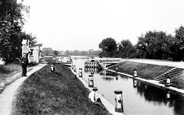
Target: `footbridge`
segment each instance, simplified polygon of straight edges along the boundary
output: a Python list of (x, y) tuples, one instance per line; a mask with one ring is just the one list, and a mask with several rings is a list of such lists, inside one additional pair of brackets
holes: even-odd
[(89, 59), (89, 60), (85, 62), (85, 68), (100, 68), (105, 69), (111, 66), (113, 66), (121, 61), (121, 58), (97, 58), (95, 59)]

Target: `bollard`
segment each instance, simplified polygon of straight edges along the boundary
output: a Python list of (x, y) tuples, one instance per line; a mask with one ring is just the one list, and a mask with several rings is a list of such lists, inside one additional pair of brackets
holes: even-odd
[(134, 69), (134, 72), (133, 77), (137, 77), (137, 69)]
[(118, 90), (116, 90), (115, 92), (114, 90), (115, 96), (115, 111), (118, 112), (124, 112), (123, 106), (123, 102), (122, 91)]
[(135, 79), (133, 79), (133, 87), (136, 88), (137, 86), (137, 80)]
[(94, 85), (94, 78), (92, 74), (90, 76), (89, 74), (88, 81), (88, 85), (89, 87), (93, 87)]
[(166, 82), (165, 86), (168, 87), (172, 84), (170, 84), (171, 80), (171, 79), (169, 75), (165, 75), (168, 76), (166, 78)]
[(79, 77), (82, 77), (82, 68), (79, 68)]
[(55, 72), (55, 64), (51, 64), (51, 72)]
[(116, 68), (116, 74), (118, 70), (118, 69), (117, 65)]

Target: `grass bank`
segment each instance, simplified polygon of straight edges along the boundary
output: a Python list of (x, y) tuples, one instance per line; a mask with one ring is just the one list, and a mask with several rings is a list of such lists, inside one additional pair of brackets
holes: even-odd
[(88, 101), (88, 96), (89, 92), (83, 85), (74, 75), (70, 70), (70, 69), (66, 67), (61, 64), (56, 64), (56, 73), (54, 73), (50, 72), (50, 66), (48, 65), (43, 68), (37, 72), (33, 74), (27, 79), (26, 80), (21, 87), (20, 87), (16, 96), (17, 97), (13, 105), (14, 110), (13, 114), (16, 115), (25, 115), (29, 114), (40, 115), (90, 115), (108, 115), (109, 113), (101, 108), (90, 103), (89, 99)]
[[(136, 67), (138, 73), (138, 77), (144, 78), (147, 79), (153, 79), (158, 76), (164, 73), (173, 68), (173, 67), (168, 66), (164, 66), (149, 64), (133, 62), (129, 61), (124, 61), (126, 62), (122, 62), (118, 64), (117, 63), (118, 69), (118, 71), (121, 72), (133, 75), (133, 72)], [(184, 72), (183, 74), (179, 74), (181, 75), (175, 77), (171, 79), (171, 82), (173, 86), (181, 89), (184, 89)], [(111, 68), (109, 68), (115, 70), (115, 66)]]
[[(125, 61), (126, 62), (122, 62), (117, 65), (119, 69), (118, 70), (118, 71), (133, 75), (134, 70), (136, 67), (138, 75), (138, 76), (142, 78), (149, 79), (153, 79), (159, 75), (173, 68), (174, 67), (162, 66), (150, 64), (140, 63), (135, 62)], [(113, 67), (110, 69), (115, 69), (115, 67)]]
[[(4, 65), (0, 65), (0, 83), (5, 82), (7, 78), (9, 78), (16, 74), (17, 73), (18, 73), (22, 71), (22, 68), (19, 62), (15, 62), (10, 64)], [(38, 64), (36, 64), (30, 63), (27, 68), (28, 69), (36, 65)]]
[(5, 79), (10, 77), (15, 74), (21, 71), (21, 67), (20, 64), (10, 64), (6, 65), (0, 65), (0, 81), (4, 81)]

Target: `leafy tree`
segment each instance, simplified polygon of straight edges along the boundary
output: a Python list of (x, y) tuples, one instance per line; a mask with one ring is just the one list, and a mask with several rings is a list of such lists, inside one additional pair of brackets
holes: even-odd
[(43, 48), (42, 50), (42, 54), (45, 55), (53, 55), (53, 49), (51, 48)]
[(103, 50), (101, 51), (103, 52), (99, 53), (100, 58), (101, 57), (113, 57), (115, 53), (116, 49), (117, 51), (117, 46), (116, 41), (112, 38), (105, 38), (107, 39), (103, 39), (101, 43), (99, 44), (99, 48)]
[(120, 57), (125, 58), (131, 58), (135, 56), (135, 49), (131, 42), (128, 40), (122, 40), (120, 45), (119, 46), (120, 53), (119, 51), (120, 55)]
[(107, 39), (103, 39), (101, 43), (99, 44), (99, 48), (103, 50), (101, 51), (109, 52), (117, 49), (117, 45), (115, 40), (112, 38), (105, 38)]
[(146, 33), (144, 37), (143, 34), (140, 38), (139, 36), (139, 40), (136, 46), (136, 47), (138, 50), (138, 54), (137, 56), (142, 58), (155, 59), (167, 59), (169, 54), (168, 55), (169, 51), (169, 41), (168, 37), (165, 32), (159, 31), (161, 32), (154, 31), (150, 31)]
[(54, 55), (57, 55), (55, 56), (59, 55), (59, 51), (55, 50), (53, 51)]
[(173, 60), (178, 61), (183, 60), (184, 58), (184, 27), (182, 26), (179, 27), (179, 28), (175, 30), (175, 35), (172, 46), (171, 47)]
[(27, 13), (29, 12), (29, 8), (25, 6), (21, 3), (17, 3), (17, 1), (15, 0), (0, 0), (0, 55), (6, 63), (12, 62), (17, 57), (19, 57), (20, 53), (21, 40), (19, 36), (20, 33), (23, 25), (24, 24), (24, 20), (22, 11), (24, 11)]
[(71, 54), (69, 50), (66, 50), (65, 53), (66, 55), (70, 55)]
[(36, 44), (37, 42), (37, 38), (31, 34), (28, 34), (24, 32), (21, 32), (19, 36), (22, 42), (23, 39), (29, 40), (29, 45), (32, 46)]

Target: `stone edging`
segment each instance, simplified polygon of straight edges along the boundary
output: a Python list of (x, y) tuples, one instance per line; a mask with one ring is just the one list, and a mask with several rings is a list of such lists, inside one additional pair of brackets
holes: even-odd
[[(157, 87), (167, 89), (165, 90), (170, 90), (181, 95), (184, 95), (184, 90), (183, 89), (179, 89), (175, 87), (169, 86), (171, 87), (167, 87), (163, 84), (162, 84), (155, 80), (148, 80), (138, 77), (134, 78), (143, 82)], [(127, 76), (131, 78), (133, 78), (133, 75), (128, 74), (121, 72), (117, 72), (119, 74)], [(105, 69), (108, 71), (115, 72), (117, 71), (115, 71), (110, 69)]]

